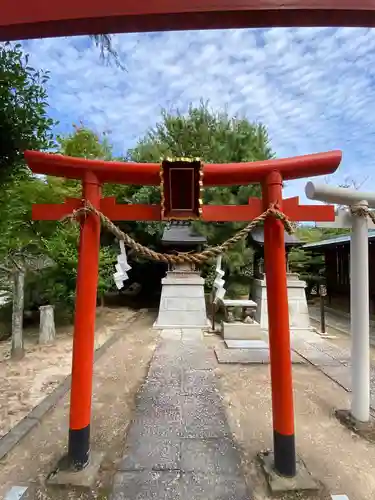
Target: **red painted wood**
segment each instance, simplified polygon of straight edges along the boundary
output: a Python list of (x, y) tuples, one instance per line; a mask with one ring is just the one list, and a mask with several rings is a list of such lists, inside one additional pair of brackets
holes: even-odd
[(32, 220), (42, 220), (46, 221), (59, 220), (68, 215), (72, 213), (72, 211), (77, 209), (82, 206), (82, 202), (80, 199), (72, 198), (67, 198), (64, 203), (60, 204), (32, 204)]
[(299, 197), (293, 197), (283, 200), (283, 211), (288, 218), (293, 221), (299, 221), (304, 222), (313, 221), (317, 222), (328, 221), (335, 221), (335, 209), (333, 205), (299, 205)]
[(0, 20), (0, 41), (30, 38), (84, 34), (172, 30), (283, 26), (375, 26), (375, 6), (372, 0), (193, 0), (145, 0), (136, 2), (132, 0), (112, 0), (102, 1), (80, 0), (66, 0), (59, 2), (44, 0), (25, 1), (2, 0)]
[(135, 163), (113, 162), (98, 160), (91, 160), (54, 154), (44, 153), (37, 151), (25, 151), (25, 158), (31, 170), (37, 174), (43, 174), (74, 179), (83, 179), (87, 172), (91, 171), (95, 174), (101, 183), (120, 183), (127, 184), (156, 185), (160, 185), (160, 165), (149, 163)]
[(161, 209), (160, 205), (131, 204), (116, 204), (116, 201), (114, 197), (108, 197), (101, 200), (101, 212), (111, 220), (116, 221), (161, 221)]
[[(251, 183), (261, 182), (265, 176), (274, 170), (279, 170), (284, 180), (288, 180), (309, 177), (316, 175), (326, 175), (334, 172), (340, 164), (342, 156), (341, 150), (328, 152), (295, 157), (255, 162), (224, 164), (205, 164), (203, 170), (204, 174), (203, 179), (204, 186), (245, 185)], [(34, 151), (25, 151), (25, 158), (30, 168), (34, 173), (51, 175), (69, 178), (82, 179), (87, 171), (92, 171), (101, 182), (146, 185), (160, 185), (160, 165), (153, 163), (133, 163), (111, 162), (96, 160), (90, 160)]]
[[(294, 415), (292, 369), (290, 343), (288, 293), (287, 287), (286, 264), (284, 233), (284, 227), (281, 221), (269, 216), (264, 223), (264, 243), (265, 265), (267, 283), (268, 323), (272, 398), (273, 428), (280, 436), (294, 436)], [(271, 173), (265, 180), (262, 186), (263, 210), (273, 203), (278, 203), (281, 209), (285, 208), (282, 198), (282, 177), (277, 171)], [(282, 456), (276, 456), (280, 453), (274, 436), (274, 448), (276, 469), (279, 462), (283, 460)], [(292, 460), (295, 464), (295, 457), (283, 456), (288, 463)]]
[(202, 210), (202, 220), (206, 222), (228, 222), (233, 221), (244, 222), (248, 222), (260, 215), (261, 211), (261, 207), (257, 204), (253, 205), (218, 205), (220, 206), (212, 205), (203, 205)]
[[(90, 425), (91, 415), (92, 385), (93, 373), (95, 327), (99, 258), (100, 236), (100, 224), (99, 217), (90, 213), (87, 217), (82, 218), (80, 229), (80, 238), (78, 252), (77, 280), (76, 291), (72, 362), (72, 378), (70, 398), (70, 430), (76, 430), (85, 429)], [(100, 185), (94, 175), (89, 175), (83, 185), (83, 195), (96, 209), (100, 208)]]
[(243, 185), (260, 182), (270, 173), (277, 170), (282, 176), (283, 180), (290, 180), (318, 175), (326, 175), (335, 171), (340, 164), (342, 156), (341, 151), (330, 151), (332, 152), (322, 153), (286, 158), (255, 162), (227, 164), (205, 164), (203, 181), (205, 186)]
[[(157, 205), (135, 204), (130, 205), (116, 203), (115, 197), (108, 197), (100, 200), (100, 211), (111, 220), (116, 221), (161, 221), (161, 207)], [(249, 222), (261, 214), (263, 210), (262, 205), (262, 200), (257, 198), (251, 198), (248, 205), (203, 205), (202, 210), (202, 220), (206, 222)], [(299, 197), (294, 197), (283, 200), (283, 212), (293, 221), (333, 221), (335, 217), (334, 207), (330, 205), (299, 205)], [(58, 220), (68, 215), (74, 210), (82, 206), (82, 203), (80, 199), (71, 198), (66, 200), (64, 204), (34, 204), (32, 207), (32, 220)]]

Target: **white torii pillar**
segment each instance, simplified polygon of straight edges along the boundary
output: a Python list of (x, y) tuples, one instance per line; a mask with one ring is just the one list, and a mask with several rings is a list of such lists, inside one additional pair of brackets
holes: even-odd
[(349, 206), (351, 210), (339, 209), (337, 214), (336, 221), (332, 223), (320, 223), (317, 227), (336, 227), (352, 229), (350, 244), (350, 303), (352, 347), (351, 351), (352, 365), (352, 390), (351, 413), (356, 420), (363, 422), (368, 422), (370, 417), (370, 349), (369, 326), (369, 267), (368, 244), (368, 227), (375, 228), (374, 224), (365, 216), (355, 213), (362, 209), (375, 208), (375, 193), (363, 192), (348, 188), (341, 188), (307, 182), (305, 190), (308, 199)]

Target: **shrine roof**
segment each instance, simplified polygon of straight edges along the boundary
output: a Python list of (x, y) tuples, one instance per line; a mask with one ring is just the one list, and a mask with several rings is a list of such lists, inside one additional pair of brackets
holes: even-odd
[[(310, 243), (303, 245), (303, 249), (315, 250), (319, 250), (331, 247), (338, 246), (344, 246), (350, 244), (351, 232), (349, 234), (332, 238), (327, 239), (316, 242)], [(375, 241), (375, 230), (368, 230), (368, 236), (369, 242)]]
[(180, 222), (177, 223), (173, 222), (165, 228), (163, 235), (161, 240), (163, 245), (201, 245), (206, 243), (207, 241), (206, 237), (195, 232), (193, 228), (190, 223)]
[[(260, 246), (264, 246), (264, 231), (262, 227), (258, 227), (253, 230), (249, 235), (249, 239)], [(301, 246), (303, 243), (297, 236), (293, 234), (288, 234), (285, 230), (284, 235), (285, 245), (288, 246)]]

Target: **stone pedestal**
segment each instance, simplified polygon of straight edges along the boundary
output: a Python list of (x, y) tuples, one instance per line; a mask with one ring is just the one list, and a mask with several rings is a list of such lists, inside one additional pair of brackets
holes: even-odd
[(166, 276), (162, 281), (162, 290), (158, 317), (153, 327), (160, 329), (175, 328), (206, 328), (210, 326), (207, 317), (204, 290), (204, 279), (200, 277), (200, 273), (188, 269), (179, 267), (175, 270), (168, 272)]
[(237, 322), (222, 322), (222, 331), (225, 344), (229, 349), (268, 349), (268, 337), (266, 332), (261, 329), (259, 324), (255, 322), (249, 323), (240, 322), (236, 321)]
[(265, 335), (261, 328), (259, 324), (255, 322), (251, 323), (233, 322), (232, 323), (224, 322), (222, 324), (222, 331), (224, 340), (265, 340)]
[[(313, 333), (315, 329), (311, 328), (305, 291), (306, 285), (304, 281), (300, 280), (297, 274), (287, 273), (287, 279), (289, 310), (289, 318), (290, 328), (292, 335), (304, 334), (309, 332)], [(262, 329), (268, 330), (268, 317), (267, 302), (266, 279), (254, 279), (252, 285), (252, 299), (257, 303), (257, 307), (254, 318), (260, 325)]]

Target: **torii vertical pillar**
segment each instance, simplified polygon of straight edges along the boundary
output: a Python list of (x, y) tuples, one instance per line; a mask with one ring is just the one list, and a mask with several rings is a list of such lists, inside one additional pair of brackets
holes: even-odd
[(337, 188), (324, 185), (320, 185), (309, 182), (305, 188), (306, 196), (310, 199), (350, 206), (354, 214), (344, 210), (339, 210), (335, 223), (319, 223), (319, 227), (333, 227), (352, 228), (350, 247), (350, 306), (352, 347), (351, 351), (352, 365), (352, 390), (351, 413), (354, 418), (361, 422), (368, 422), (370, 417), (370, 349), (369, 326), (369, 271), (368, 238), (368, 218), (360, 215), (355, 215), (355, 209), (363, 208), (368, 210), (368, 207), (375, 208), (375, 193), (368, 193), (346, 188)]
[[(94, 345), (97, 293), (100, 235), (100, 222), (98, 216), (91, 213), (86, 215), (81, 218), (76, 293), (75, 316), (73, 343), (72, 374), (70, 409), (68, 457), (70, 467), (75, 470), (83, 469), (88, 463), (90, 458), (90, 430), (94, 352)], [(83, 198), (88, 201), (96, 208), (100, 209), (101, 188), (96, 176), (88, 171), (82, 182)]]
[[(290, 344), (289, 314), (286, 268), (286, 259), (284, 235), (284, 226), (281, 220), (269, 216), (264, 222), (264, 246), (268, 312), (272, 396), (273, 418), (274, 466), (277, 472), (283, 476), (292, 477), (296, 475), (296, 459), (294, 425), (294, 412), (292, 378), (292, 366)], [(262, 184), (262, 194), (265, 211), (274, 203), (282, 211), (282, 178), (278, 170), (270, 173)]]

